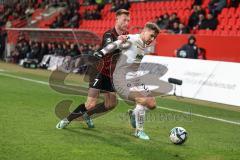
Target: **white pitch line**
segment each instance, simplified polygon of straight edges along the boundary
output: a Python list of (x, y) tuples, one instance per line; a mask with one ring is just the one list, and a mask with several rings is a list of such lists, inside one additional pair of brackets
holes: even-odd
[[(19, 76), (17, 76), (5, 73), (0, 73), (0, 75), (12, 78), (23, 80), (32, 82), (41, 84), (49, 86), (49, 83), (45, 81), (36, 80), (32, 79)], [(52, 86), (54, 86), (65, 89), (72, 90), (73, 91), (77, 91), (78, 93), (79, 90), (72, 88), (68, 88), (70, 87), (60, 85), (52, 84)]]
[[(232, 121), (228, 120), (215, 117), (207, 116), (195, 113), (182, 111), (180, 110), (168, 108), (160, 106), (157, 106), (158, 109), (168, 110), (169, 111), (176, 112), (180, 113), (194, 116), (203, 118), (208, 119), (214, 120), (227, 123), (231, 124), (240, 125), (240, 122)], [(49, 85), (49, 83), (44, 81), (36, 80), (32, 79), (19, 76), (17, 76), (5, 73), (0, 73), (0, 77), (2, 74), (2, 76), (18, 79), (32, 82), (41, 84), (45, 85)], [(62, 88), (70, 89), (68, 90), (78, 91), (78, 90), (64, 86), (58, 85), (54, 85)], [(118, 99), (122, 100), (121, 98)]]
[(5, 73), (0, 73), (0, 75), (7, 77), (18, 79), (32, 82), (42, 84), (47, 85), (50, 83), (42, 81), (38, 80), (31, 79), (19, 76), (17, 76)]

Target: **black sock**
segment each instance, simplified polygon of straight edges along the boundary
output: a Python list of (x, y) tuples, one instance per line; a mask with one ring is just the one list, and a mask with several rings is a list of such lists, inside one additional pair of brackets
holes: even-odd
[(71, 121), (83, 115), (87, 110), (85, 106), (85, 104), (81, 104), (67, 117), (68, 121)]
[(108, 111), (108, 108), (105, 107), (104, 102), (102, 103), (97, 104), (94, 108), (91, 109), (87, 112), (89, 116), (93, 115), (94, 114), (104, 113), (104, 112)]

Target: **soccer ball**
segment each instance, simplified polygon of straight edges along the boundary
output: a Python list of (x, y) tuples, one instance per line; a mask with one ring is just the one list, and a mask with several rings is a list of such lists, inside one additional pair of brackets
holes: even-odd
[(170, 132), (170, 136), (169, 136), (172, 143), (177, 144), (175, 145), (180, 145), (184, 143), (187, 139), (187, 132), (184, 128), (180, 127), (177, 127), (173, 128)]
[(182, 50), (179, 52), (179, 56), (182, 58), (186, 58), (187, 56), (187, 55), (186, 51)]

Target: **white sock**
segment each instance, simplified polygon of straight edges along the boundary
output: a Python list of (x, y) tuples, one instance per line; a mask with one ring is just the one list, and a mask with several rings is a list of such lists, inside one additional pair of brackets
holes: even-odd
[(134, 116), (135, 114), (136, 127), (136, 131), (140, 131), (139, 130), (143, 131), (144, 126), (145, 112), (146, 109), (143, 105), (137, 104), (133, 112)]

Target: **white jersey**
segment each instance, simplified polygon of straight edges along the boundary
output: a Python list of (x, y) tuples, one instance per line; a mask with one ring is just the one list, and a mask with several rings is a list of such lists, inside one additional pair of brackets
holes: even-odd
[[(115, 41), (116, 42), (111, 43), (101, 50), (103, 54), (110, 53), (116, 49), (121, 49), (120, 55), (121, 54), (117, 62), (115, 69), (113, 73), (113, 84), (115, 89), (121, 98), (130, 100), (134, 102), (136, 97), (145, 97), (152, 96), (156, 93), (167, 93), (172, 90), (172, 85), (168, 83), (163, 81), (159, 81), (159, 77), (157, 73), (156, 77), (152, 75), (156, 73), (150, 73), (152, 69), (146, 69), (146, 67), (151, 65), (144, 63), (140, 63), (142, 58), (146, 53), (147, 46), (142, 41), (139, 34), (129, 35), (127, 42), (123, 43), (119, 40)], [(159, 71), (160, 75), (166, 74), (167, 68), (161, 65), (157, 66), (153, 64), (153, 69)], [(151, 83), (151, 81), (156, 81), (158, 84)]]
[[(128, 49), (128, 46), (127, 48), (122, 50), (122, 54), (126, 56), (127, 56), (127, 61), (125, 62), (130, 63), (139, 63), (144, 55), (145, 55), (145, 51), (144, 51), (146, 47), (146, 46), (143, 42), (140, 37), (140, 34), (136, 34), (134, 35), (128, 35), (129, 39), (128, 40), (125, 44), (126, 45), (130, 45)], [(124, 47), (124, 44), (121, 45)]]
[[(113, 73), (113, 80), (114, 86), (118, 93), (120, 95), (123, 97), (128, 99), (129, 93), (130, 93), (132, 89), (136, 90), (136, 88), (143, 88), (142, 84), (143, 84), (138, 77), (139, 75), (138, 69), (141, 61), (143, 57), (145, 54), (145, 50), (146, 46), (140, 37), (140, 34), (137, 34), (133, 35), (128, 35), (128, 40), (124, 43), (121, 42), (123, 41), (118, 40), (108, 45), (100, 51), (102, 51), (104, 55), (116, 49), (121, 49), (120, 56), (117, 62), (116, 67)], [(147, 93), (141, 93), (145, 95), (149, 94), (149, 90), (142, 90)]]

